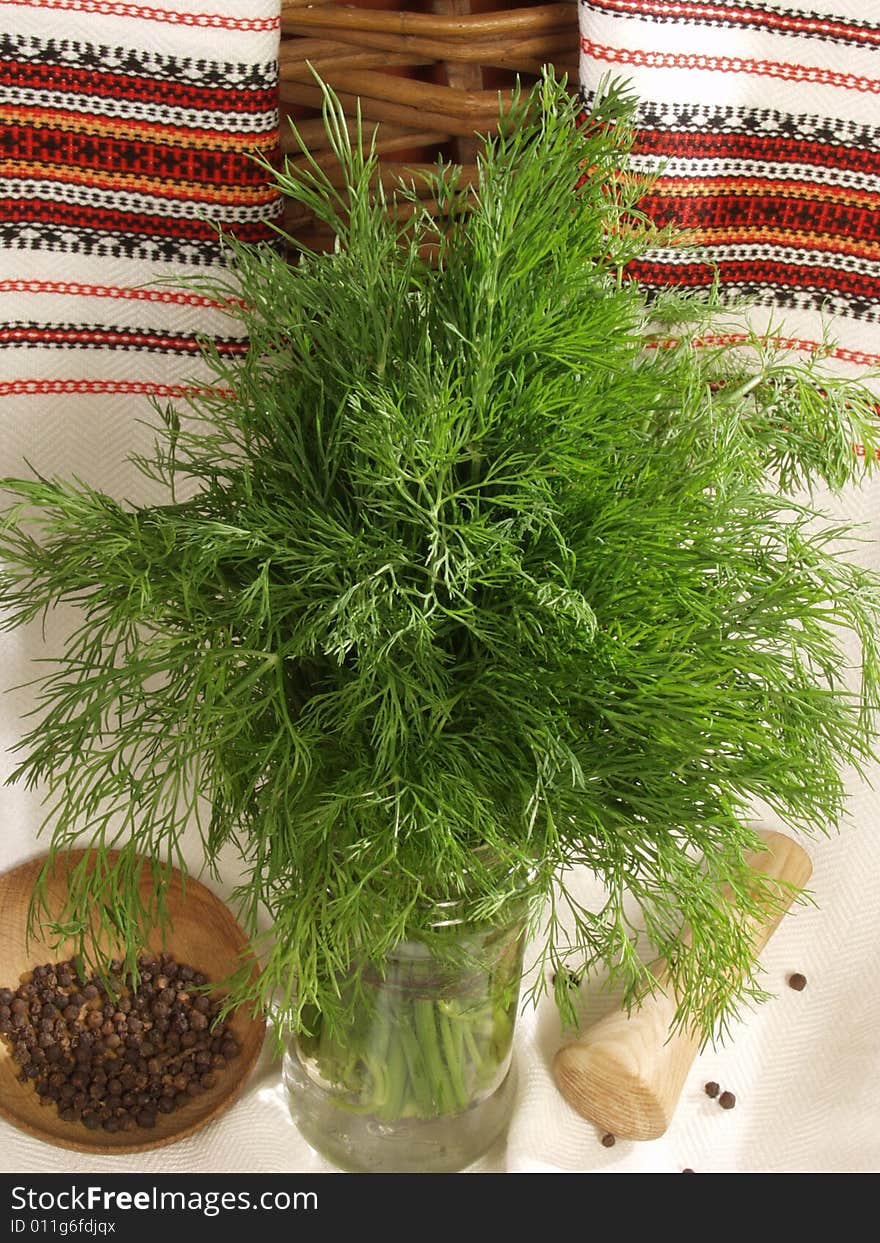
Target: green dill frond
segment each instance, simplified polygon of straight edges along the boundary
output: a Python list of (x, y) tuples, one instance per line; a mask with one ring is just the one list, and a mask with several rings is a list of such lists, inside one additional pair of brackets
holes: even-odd
[[(632, 1002), (648, 978), (636, 942), (669, 959), (681, 1002), (679, 1020), (719, 1032), (744, 998), (761, 995), (740, 917), (768, 900), (745, 863), (756, 842), (747, 811), (759, 799), (800, 831), (833, 830), (846, 808), (845, 769), (865, 771), (877, 744), (879, 580), (836, 550), (849, 532), (796, 499), (805, 485), (842, 489), (872, 466), (877, 446), (873, 399), (866, 389), (770, 351), (698, 344), (717, 308), (674, 291), (650, 301), (624, 269), (659, 240), (637, 208), (645, 184), (627, 172), (633, 101), (612, 85), (579, 127), (578, 106), (550, 73), (514, 103), (479, 156), (476, 186), (462, 187), (456, 168), (440, 163), (429, 180), (440, 223), (410, 188), (383, 195), (368, 135), (351, 140), (338, 101), (325, 91), (327, 133), (344, 175), (341, 189), (306, 151), (275, 176), (279, 187), (334, 228), (336, 249), (286, 262), (275, 250), (229, 241), (229, 278), (202, 287), (223, 300), (249, 336), (247, 355), (232, 362), (205, 350), (217, 385), (164, 415), (154, 455), (138, 465), (170, 490), (166, 504), (129, 507), (77, 480), (3, 480), (12, 500), (0, 528), (4, 625), (11, 629), (66, 601), (81, 615), (61, 655), (35, 685), (35, 720), (22, 738), (14, 779), (45, 790), (51, 853), (88, 844), (100, 866), (76, 874), (60, 923), (87, 944), (96, 922), (116, 926), (132, 958), (148, 925), (162, 918), (163, 875), (182, 864), (180, 838), (196, 823), (209, 868), (233, 844), (244, 862), (238, 909), (264, 955), (260, 979), (239, 978), (233, 1000), (281, 1001), (281, 1015), (301, 1025), (309, 1006), (332, 1012), (352, 962), (380, 958), (400, 939), (432, 936), (433, 903), (457, 900), (468, 919), (490, 920), (526, 895), (546, 964), (609, 970)], [(567, 879), (579, 865), (595, 872), (609, 895), (601, 910), (580, 908)], [(138, 857), (154, 872), (155, 907), (138, 903)], [(258, 940), (260, 911), (268, 912), (272, 937)], [(854, 670), (846, 652), (854, 634), (862, 657)], [(738, 894), (732, 907), (719, 894), (724, 881)]]

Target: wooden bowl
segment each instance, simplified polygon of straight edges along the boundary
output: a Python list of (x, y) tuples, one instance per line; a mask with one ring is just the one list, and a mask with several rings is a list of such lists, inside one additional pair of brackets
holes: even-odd
[[(240, 1093), (262, 1048), (266, 1022), (239, 1011), (229, 1021), (229, 1027), (242, 1048), (238, 1057), (230, 1061), (215, 1086), (169, 1114), (159, 1114), (155, 1127), (129, 1132), (89, 1131), (82, 1123), (62, 1121), (54, 1105), (42, 1106), (33, 1085), (21, 1083), (7, 1043), (0, 1039), (0, 1115), (15, 1126), (44, 1141), (66, 1148), (103, 1155), (143, 1151), (167, 1145), (195, 1132), (223, 1112)], [(180, 873), (174, 870), (168, 889), (167, 906), (173, 924), (164, 943), (159, 932), (149, 939), (152, 952), (165, 951), (205, 974), (209, 980), (221, 981), (239, 966), (248, 940), (227, 907), (202, 884), (188, 877), (184, 899)], [(26, 946), (27, 913), (36, 878), (46, 858), (42, 856), (0, 875), (0, 987), (17, 988), (22, 974), (40, 964), (65, 960), (73, 951), (72, 942), (58, 946), (34, 939)], [(75, 864), (87, 852), (77, 851), (60, 858), (47, 888), (51, 911), (59, 908), (66, 890), (67, 860)], [(142, 888), (147, 892), (150, 882), (147, 870)]]

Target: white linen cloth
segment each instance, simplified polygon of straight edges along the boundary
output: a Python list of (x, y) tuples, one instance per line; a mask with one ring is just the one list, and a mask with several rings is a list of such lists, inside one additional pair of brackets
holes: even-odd
[[(725, 1048), (704, 1051), (695, 1059), (671, 1126), (662, 1138), (648, 1142), (617, 1141), (613, 1148), (602, 1147), (600, 1130), (576, 1114), (557, 1093), (549, 1067), (562, 1037), (554, 1007), (547, 1000), (519, 1017), (515, 1045), (520, 1084), (508, 1137), (471, 1169), (475, 1172), (617, 1172), (678, 1173), (688, 1167), (698, 1173), (831, 1172), (877, 1172), (880, 1168), (876, 1087), (880, 1073), (880, 1000), (876, 987), (880, 965), (877, 912), (880, 905), (880, 836), (875, 795), (863, 788), (853, 794), (853, 825), (838, 837), (807, 845), (815, 867), (810, 887), (819, 906), (798, 908), (786, 918), (762, 955), (764, 983), (777, 995), (737, 1024)], [(334, 1168), (311, 1150), (290, 1120), (279, 1065), (268, 1044), (243, 1094), (224, 1114), (190, 1137), (152, 1152), (103, 1158), (54, 1148), (0, 1121), (0, 1172), (265, 1173), (330, 1172)], [(3, 792), (3, 867), (33, 855), (36, 802), (9, 790)], [(582, 1012), (589, 1022), (610, 1007), (611, 999), (596, 980), (584, 984)], [(702, 1090), (710, 1079), (736, 1094), (736, 1108), (726, 1112)], [(2, 745), (14, 740), (14, 697), (4, 710)], [(788, 988), (787, 976), (797, 970), (808, 978), (803, 992)], [(8, 636), (0, 649), (3, 669), (10, 654)]]
[[(789, 915), (762, 955), (765, 985), (778, 995), (739, 1024), (724, 1049), (704, 1051), (695, 1061), (669, 1132), (657, 1141), (601, 1146), (599, 1130), (567, 1106), (553, 1085), (550, 1063), (563, 1038), (552, 1002), (521, 1015), (515, 1038), (520, 1087), (507, 1138), (473, 1168), (473, 1172), (694, 1172), (880, 1171), (880, 1111), (875, 1090), (880, 1074), (880, 927), (880, 818), (876, 796), (863, 783), (852, 784), (852, 822), (840, 836), (807, 844), (815, 867), (811, 888), (818, 903)], [(329, 1172), (333, 1167), (312, 1152), (289, 1119), (279, 1064), (268, 1044), (245, 1092), (224, 1114), (192, 1136), (156, 1151), (100, 1158), (51, 1147), (0, 1121), (0, 1172), (262, 1173)], [(23, 456), (40, 469), (80, 476), (115, 495), (136, 496), (140, 480), (125, 461), (139, 409), (111, 395), (11, 400), (8, 394), (0, 400), (0, 474), (21, 474)], [(0, 869), (14, 866), (42, 849), (35, 833), (42, 817), (37, 796), (13, 786), (0, 790)], [(6, 688), (32, 677), (28, 661), (46, 652), (37, 627), (0, 636), (0, 675)], [(14, 767), (9, 749), (21, 734), (20, 715), (30, 707), (29, 692), (18, 689), (0, 699), (0, 779)], [(845, 515), (867, 523), (869, 539), (859, 554), (880, 569), (880, 524), (877, 488), (846, 499)], [(613, 1003), (597, 978), (582, 985), (581, 1012), (589, 1022)], [(725, 1111), (702, 1090), (709, 1079), (737, 1095), (736, 1109)], [(131, 355), (123, 354), (106, 363), (114, 379), (123, 375)], [(241, 14), (258, 6), (212, 2), (212, 10)], [(791, 991), (785, 980), (795, 970), (808, 978), (804, 992)], [(3, 320), (20, 317), (8, 290), (2, 294)], [(64, 632), (63, 618), (55, 618), (47, 631), (50, 648)], [(226, 897), (236, 881), (232, 859), (219, 895)], [(0, 362), (0, 384), (11, 376), (8, 350)], [(769, 8), (720, 2), (714, 8)], [(0, 3), (0, 18), (9, 19), (13, 7)], [(876, 93), (865, 101), (877, 119)], [(585, 897), (596, 886), (582, 876)], [(196, 863), (195, 842), (186, 853)], [(32, 366), (46, 367), (46, 355)]]

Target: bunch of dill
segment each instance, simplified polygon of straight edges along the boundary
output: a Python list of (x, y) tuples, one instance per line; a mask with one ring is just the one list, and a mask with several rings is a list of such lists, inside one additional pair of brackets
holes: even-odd
[[(373, 146), (327, 91), (324, 120), (344, 175), (342, 188), (306, 150), (276, 175), (278, 185), (334, 229), (336, 249), (286, 262), (276, 250), (229, 243), (230, 277), (207, 287), (247, 329), (248, 353), (232, 362), (206, 347), (215, 382), (181, 410), (164, 410), (155, 454), (138, 465), (169, 486), (168, 503), (134, 508), (75, 481), (12, 478), (0, 542), (5, 627), (22, 625), (63, 600), (79, 607), (82, 621), (36, 692), (39, 721), (24, 735), (15, 779), (46, 789), (52, 854), (88, 844), (94, 867), (76, 870), (58, 927), (89, 947), (93, 932), (112, 928), (133, 958), (146, 927), (163, 916), (163, 885), (188, 825), (198, 823), (207, 866), (232, 842), (244, 861), (238, 908), (263, 955), (260, 978), (238, 977), (233, 998), (279, 1006), (297, 1024), (308, 1006), (332, 1013), (353, 963), (381, 960), (399, 940), (434, 937), (435, 902), (456, 900), (475, 923), (499, 918), (525, 893), (547, 977), (567, 964), (608, 969), (631, 1001), (647, 979), (637, 939), (669, 958), (682, 1020), (714, 1033), (758, 990), (741, 916), (771, 900), (744, 861), (756, 841), (747, 813), (757, 799), (804, 832), (837, 825), (845, 808), (844, 767), (864, 768), (876, 740), (880, 580), (834, 551), (845, 531), (798, 498), (814, 480), (841, 490), (874, 458), (875, 420), (871, 393), (766, 349), (700, 344), (715, 311), (674, 291), (649, 301), (624, 268), (658, 241), (636, 206), (645, 185), (627, 173), (633, 101), (612, 85), (581, 127), (567, 87), (549, 73), (515, 100), (479, 157), (477, 186), (462, 189), (456, 167), (439, 163), (428, 191), (382, 192)], [(577, 865), (591, 869), (607, 887), (602, 909), (584, 909), (569, 883)], [(141, 868), (152, 870), (155, 903), (138, 899)], [(853, 631), (862, 649), (857, 678), (845, 655)], [(265, 944), (256, 935), (261, 907), (273, 926)], [(570, 1008), (562, 970), (556, 1000)], [(33, 918), (46, 918), (38, 889)]]

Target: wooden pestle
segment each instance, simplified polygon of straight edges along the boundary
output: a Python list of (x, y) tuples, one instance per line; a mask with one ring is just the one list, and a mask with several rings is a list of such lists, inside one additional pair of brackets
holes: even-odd
[[(661, 1137), (671, 1122), (684, 1082), (701, 1044), (700, 1037), (687, 1030), (669, 1034), (678, 1004), (665, 972), (659, 976), (660, 989), (629, 1015), (618, 1009), (596, 1022), (575, 1042), (559, 1050), (554, 1060), (553, 1073), (560, 1092), (579, 1114), (619, 1138), (645, 1140)], [(770, 848), (749, 857), (750, 865), (768, 877), (803, 887), (811, 876), (812, 864), (806, 852), (792, 839), (778, 832), (764, 831), (760, 834)], [(782, 909), (777, 908), (766, 920), (750, 919), (753, 953), (757, 957), (781, 920), (790, 902)]]

